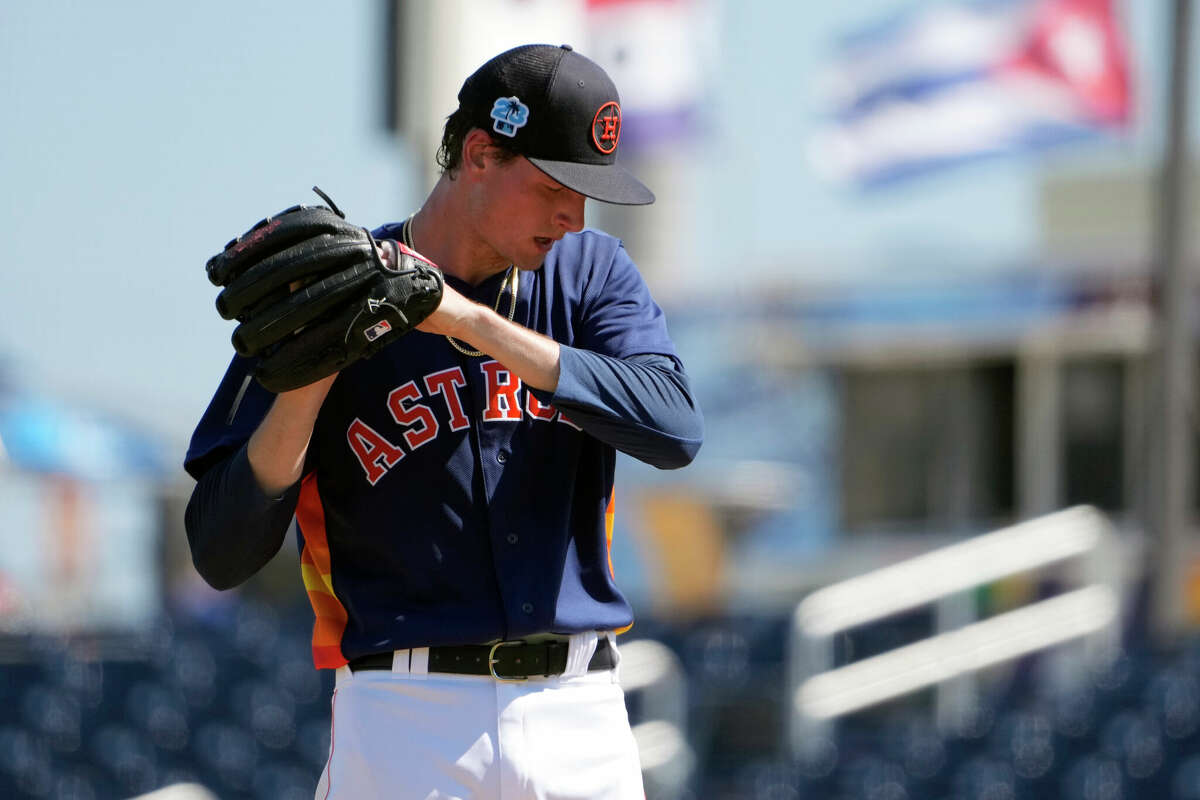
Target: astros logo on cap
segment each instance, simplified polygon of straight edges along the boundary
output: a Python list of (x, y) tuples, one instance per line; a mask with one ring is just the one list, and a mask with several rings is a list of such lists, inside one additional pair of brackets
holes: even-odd
[(594, 117), (592, 125), (592, 136), (595, 146), (605, 155), (610, 154), (615, 151), (620, 137), (621, 121), (621, 112), (618, 103), (614, 101), (609, 101), (600, 107)]

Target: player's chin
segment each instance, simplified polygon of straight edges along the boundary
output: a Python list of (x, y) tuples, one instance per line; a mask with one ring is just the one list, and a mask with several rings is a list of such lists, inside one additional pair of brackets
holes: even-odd
[(557, 240), (546, 237), (533, 237), (530, 241), (530, 246), (523, 248), (519, 258), (514, 259), (514, 263), (523, 269), (537, 269), (542, 265), (546, 257), (552, 249)]
[(511, 259), (515, 266), (521, 269), (528, 270), (534, 270), (541, 267), (550, 248), (545, 249), (538, 247), (526, 249)]

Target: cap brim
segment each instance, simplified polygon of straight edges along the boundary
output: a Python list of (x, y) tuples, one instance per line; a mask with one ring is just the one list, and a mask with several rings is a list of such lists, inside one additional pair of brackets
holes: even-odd
[(655, 199), (653, 192), (619, 164), (586, 164), (537, 158), (527, 158), (530, 162), (561, 184), (589, 198), (608, 203), (624, 205), (644, 205), (653, 203)]

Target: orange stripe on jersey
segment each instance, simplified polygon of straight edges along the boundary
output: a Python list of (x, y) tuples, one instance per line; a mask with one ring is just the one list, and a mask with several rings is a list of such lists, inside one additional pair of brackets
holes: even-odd
[(612, 544), (615, 509), (615, 485), (610, 493), (610, 497), (606, 508), (605, 515), (606, 546), (607, 550), (608, 565), (610, 569), (610, 575), (615, 579), (615, 572), (612, 561)]
[(339, 649), (348, 618), (345, 609), (337, 598), (332, 588), (330, 560), (324, 512), (314, 474), (309, 474), (303, 480), (295, 514), (305, 541), (301, 556), (301, 575), (315, 614), (312, 643), (315, 668), (335, 668), (345, 665), (348, 661)]
[[(615, 486), (613, 487), (605, 512), (605, 519), (606, 539), (608, 562), (611, 575), (615, 581), (615, 571), (612, 561), (612, 545), (615, 511)], [(620, 634), (632, 629), (632, 624), (618, 629), (614, 632)]]

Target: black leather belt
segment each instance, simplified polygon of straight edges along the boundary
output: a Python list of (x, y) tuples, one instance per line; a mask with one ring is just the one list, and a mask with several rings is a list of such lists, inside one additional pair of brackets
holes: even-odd
[[(530, 677), (549, 677), (562, 674), (566, 667), (569, 645), (564, 641), (529, 642), (507, 641), (489, 645), (429, 647), (428, 672), (474, 675), (489, 675), (500, 680), (524, 680)], [(394, 657), (392, 651), (364, 656), (349, 661), (351, 672), (363, 670), (392, 670)], [(595, 653), (589, 661), (588, 672), (612, 669), (616, 663), (615, 653), (606, 637), (598, 639)]]

